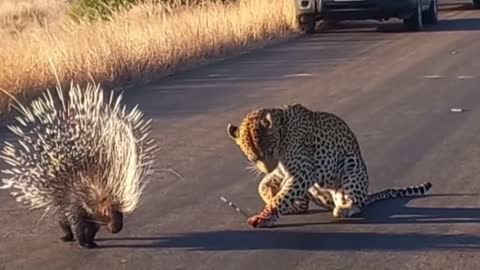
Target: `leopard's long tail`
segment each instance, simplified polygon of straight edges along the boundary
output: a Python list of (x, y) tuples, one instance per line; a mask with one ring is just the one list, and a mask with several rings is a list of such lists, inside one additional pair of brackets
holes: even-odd
[(369, 195), (365, 204), (365, 206), (381, 200), (391, 199), (396, 198), (401, 198), (418, 196), (423, 195), (431, 189), (432, 185), (430, 182), (426, 182), (420, 185), (415, 185), (402, 188), (391, 188), (380, 191)]

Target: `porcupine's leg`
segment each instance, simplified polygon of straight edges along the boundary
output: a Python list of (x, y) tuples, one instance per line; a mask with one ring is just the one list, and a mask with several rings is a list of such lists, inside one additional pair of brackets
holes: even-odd
[(88, 248), (93, 248), (97, 247), (97, 244), (94, 242), (95, 236), (98, 231), (100, 227), (98, 224), (91, 222), (85, 222), (86, 225), (85, 230), (85, 238), (86, 244)]
[(77, 214), (70, 217), (70, 222), (73, 234), (76, 240), (77, 244), (80, 248), (86, 248), (90, 249), (95, 247), (96, 246), (91, 244), (93, 243), (89, 243), (87, 236), (88, 226), (88, 222), (83, 215)]
[(70, 242), (74, 241), (74, 238), (72, 230), (70, 225), (66, 218), (62, 218), (59, 222), (59, 225), (61, 229), (64, 233), (65, 235), (62, 237), (60, 239), (65, 242)]
[(85, 227), (85, 223), (84, 221), (79, 219), (77, 222), (73, 223), (72, 224), (72, 230), (74, 234), (77, 244), (80, 248), (86, 247)]

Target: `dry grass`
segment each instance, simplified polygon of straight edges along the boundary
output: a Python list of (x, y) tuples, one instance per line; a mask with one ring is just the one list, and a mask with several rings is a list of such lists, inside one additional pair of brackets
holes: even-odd
[(48, 25), (53, 24), (63, 19), (69, 3), (65, 0), (0, 0), (0, 36), (4, 37), (9, 35), (14, 36), (31, 31), (35, 31)]
[(102, 21), (91, 24), (57, 24), (6, 38), (0, 42), (0, 87), (16, 94), (28, 94), (35, 90), (50, 87), (56, 82), (50, 63), (54, 66), (62, 83), (72, 80), (79, 82), (89, 81), (92, 76), (98, 82), (124, 81), (137, 78), (143, 74), (168, 70), (190, 61), (224, 53), (230, 49), (242, 47), (267, 38), (277, 37), (295, 29), (295, 14), (291, 0), (241, 0), (238, 4), (227, 6), (216, 4), (178, 9), (168, 13), (164, 6), (145, 4), (117, 16), (110, 22)]

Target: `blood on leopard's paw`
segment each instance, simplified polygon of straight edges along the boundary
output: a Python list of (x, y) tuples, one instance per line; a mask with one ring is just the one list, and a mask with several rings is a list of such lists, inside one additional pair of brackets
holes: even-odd
[(247, 222), (251, 227), (256, 228), (257, 228), (262, 221), (263, 219), (264, 221), (264, 217), (260, 215), (256, 215), (251, 217), (247, 220)]
[(275, 221), (275, 218), (272, 216), (265, 216), (260, 214), (260, 215), (253, 216), (249, 218), (247, 222), (251, 227), (255, 228), (259, 228), (272, 227)]
[(253, 216), (247, 219), (247, 224), (250, 225), (250, 226), (255, 228), (256, 226), (258, 217), (257, 216)]

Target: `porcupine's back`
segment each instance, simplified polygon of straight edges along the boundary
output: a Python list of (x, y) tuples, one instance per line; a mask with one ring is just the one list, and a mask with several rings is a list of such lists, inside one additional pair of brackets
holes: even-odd
[(104, 96), (99, 86), (90, 85), (83, 89), (72, 86), (67, 96), (62, 95), (61, 89), (57, 88), (57, 99), (48, 92), (41, 98), (37, 99), (28, 107), (18, 108), (22, 115), (16, 119), (20, 125), (8, 127), (17, 135), (18, 145), (7, 143), (2, 152), (2, 157), (11, 167), (3, 171), (9, 177), (2, 179), (3, 188), (13, 188), (12, 195), (21, 203), (31, 208), (44, 208), (48, 212), (55, 212), (66, 207), (79, 206), (90, 212), (98, 199), (106, 195), (110, 196), (122, 212), (132, 212), (138, 204), (140, 196), (146, 183), (144, 180), (153, 159), (153, 141), (148, 140), (149, 121), (145, 122), (142, 118), (142, 113), (135, 108), (129, 112), (120, 104), (121, 96), (115, 99), (111, 95), (109, 100), (104, 100)]

